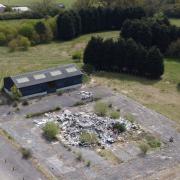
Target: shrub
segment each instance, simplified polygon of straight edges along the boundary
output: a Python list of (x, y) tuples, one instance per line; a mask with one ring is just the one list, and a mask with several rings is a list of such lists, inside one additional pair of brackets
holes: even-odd
[(56, 135), (58, 134), (59, 130), (59, 128), (57, 124), (53, 122), (47, 122), (43, 128), (43, 134), (46, 138), (46, 139), (51, 141), (52, 140), (56, 139)]
[(16, 50), (17, 50), (18, 46), (18, 43), (16, 39), (11, 40), (8, 44), (9, 50), (11, 52), (12, 52)]
[(131, 114), (129, 113), (125, 115), (124, 118), (130, 122), (133, 123), (135, 121), (135, 117)]
[(39, 23), (38, 21), (35, 25), (35, 30), (39, 36), (39, 43), (46, 43), (50, 42), (53, 38), (53, 34), (49, 26), (43, 22), (41, 20)]
[(149, 135), (146, 135), (145, 139), (146, 139), (148, 145), (152, 148), (157, 148), (161, 146), (161, 142), (153, 136)]
[(0, 45), (5, 45), (6, 43), (6, 37), (4, 33), (0, 32)]
[(78, 51), (76, 52), (72, 55), (72, 59), (75, 60), (80, 61), (82, 59), (82, 55), (81, 52)]
[(32, 40), (35, 32), (34, 28), (32, 24), (26, 24), (22, 26), (19, 30), (19, 34), (23, 36), (28, 38), (28, 39)]
[(78, 161), (82, 161), (83, 160), (82, 153), (80, 152), (78, 152), (76, 158)]
[(126, 130), (126, 126), (124, 124), (120, 123), (115, 123), (113, 126), (113, 130), (118, 132), (119, 133), (125, 132)]
[(20, 150), (22, 154), (22, 156), (24, 159), (28, 159), (32, 157), (32, 153), (30, 149), (22, 148)]
[(18, 36), (17, 38), (10, 41), (8, 45), (9, 48), (11, 52), (15, 51), (16, 50), (28, 50), (28, 48), (29, 48), (31, 44), (28, 38), (22, 36)]
[(180, 56), (180, 39), (178, 39), (178, 40), (171, 43), (167, 52), (167, 56), (168, 54), (169, 56), (179, 58)]
[(87, 73), (88, 75), (92, 74), (94, 69), (92, 65), (88, 64), (84, 64), (83, 67), (83, 71)]
[(82, 134), (80, 136), (80, 140), (81, 144), (91, 145), (95, 145), (98, 144), (98, 140), (97, 136), (93, 133), (86, 132), (82, 132)]
[(86, 167), (90, 167), (91, 165), (91, 161), (89, 160), (87, 161), (86, 162)]
[(22, 103), (23, 107), (24, 106), (30, 105), (29, 104), (27, 100), (24, 100)]
[(110, 116), (110, 118), (115, 119), (119, 119), (120, 117), (120, 113), (117, 111), (111, 111)]
[(177, 85), (177, 89), (180, 93), (180, 83), (178, 83)]
[(150, 147), (149, 146), (147, 143), (141, 142), (139, 145), (139, 147), (141, 151), (142, 154), (145, 155), (146, 155)]
[(108, 105), (105, 103), (101, 102), (97, 102), (94, 107), (94, 109), (95, 113), (99, 116), (106, 116), (108, 109)]
[(20, 50), (25, 50), (25, 51), (29, 49), (27, 48), (29, 48), (31, 44), (28, 38), (21, 36), (19, 36), (17, 42), (18, 40), (18, 45)]

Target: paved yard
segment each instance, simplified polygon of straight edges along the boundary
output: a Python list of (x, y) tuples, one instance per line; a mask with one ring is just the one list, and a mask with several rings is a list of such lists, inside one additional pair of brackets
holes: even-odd
[[(66, 179), (104, 179), (110, 179), (114, 180), (125, 179), (141, 179), (152, 176), (152, 175), (169, 168), (179, 167), (180, 161), (180, 135), (178, 131), (176, 131), (176, 123), (153, 111), (146, 108), (140, 104), (125, 96), (111, 92), (109, 89), (102, 87), (95, 87), (88, 90), (91, 91), (99, 97), (100, 97), (105, 101), (111, 102), (115, 106), (120, 109), (122, 113), (125, 112), (132, 113), (135, 117), (138, 123), (145, 129), (158, 136), (165, 145), (161, 150), (149, 154), (145, 157), (138, 156), (138, 149), (130, 144), (127, 144), (123, 147), (112, 146), (112, 151), (119, 157), (123, 156), (124, 163), (113, 165), (101, 157), (94, 151), (86, 149), (74, 149), (82, 152), (83, 156), (92, 161), (92, 166), (88, 169), (83, 163), (77, 162), (75, 153), (66, 150), (61, 143), (47, 143), (41, 136), (41, 129), (33, 124), (32, 119), (25, 119), (24, 116), (27, 113), (36, 111), (40, 109), (43, 110), (59, 105), (62, 107), (68, 107), (79, 101), (76, 91), (60, 96), (54, 95), (42, 98), (41, 100), (32, 100), (29, 106), (23, 106), (20, 108), (20, 112), (14, 114), (6, 115), (6, 121), (2, 117), (1, 123), (1, 127), (7, 131), (22, 145), (32, 149), (35, 157), (53, 173), (56, 177)], [(174, 138), (174, 142), (170, 144), (169, 140), (170, 136)], [(3, 107), (0, 107), (0, 114), (3, 115)]]
[(19, 152), (11, 145), (1, 136), (0, 137), (0, 179), (3, 180), (23, 180), (24, 177), (24, 180), (33, 180), (31, 179), (41, 180), (45, 179), (32, 165), (30, 162), (30, 161), (22, 159), (22, 156), (20, 152)]

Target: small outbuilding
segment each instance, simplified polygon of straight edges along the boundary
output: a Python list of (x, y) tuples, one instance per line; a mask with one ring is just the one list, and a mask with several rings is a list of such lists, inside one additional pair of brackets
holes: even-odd
[(46, 70), (37, 71), (23, 74), (22, 75), (12, 76), (4, 78), (4, 91), (8, 94), (12, 96), (12, 95), (16, 95), (23, 99), (47, 94), (52, 93), (59, 92), (57, 91), (80, 87), (82, 83), (83, 75), (81, 71), (73, 64), (68, 64), (70, 65), (66, 65), (59, 67), (55, 68), (51, 68)]
[(0, 13), (3, 13), (5, 10), (6, 8), (7, 7), (2, 4), (0, 4)]
[(23, 6), (22, 7), (18, 6), (16, 7), (12, 7), (12, 10), (16, 12), (21, 13), (31, 11), (31, 9), (29, 7)]

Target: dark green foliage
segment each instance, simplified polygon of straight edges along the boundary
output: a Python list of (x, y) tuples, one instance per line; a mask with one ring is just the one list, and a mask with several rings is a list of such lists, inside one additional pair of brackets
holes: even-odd
[(154, 79), (158, 79), (164, 72), (164, 70), (163, 57), (158, 48), (154, 47), (152, 47), (148, 52), (146, 61), (145, 66), (145, 72), (147, 76)]
[(126, 130), (126, 128), (124, 124), (116, 123), (113, 125), (113, 130), (118, 132), (119, 133), (125, 132)]
[(39, 40), (39, 43), (46, 43), (50, 42), (53, 38), (53, 34), (49, 26), (43, 22), (41, 21), (36, 23), (34, 29), (35, 27), (35, 30), (38, 35), (37, 39), (39, 39), (37, 40), (36, 40), (38, 44), (38, 40)]
[(178, 40), (171, 43), (168, 49), (167, 54), (168, 56), (173, 57), (180, 58), (180, 39), (178, 39)]
[(164, 53), (166, 52), (171, 42), (179, 38), (180, 34), (180, 29), (177, 27), (171, 25), (166, 17), (161, 17), (163, 18), (146, 18), (139, 20), (128, 20), (123, 23), (121, 31), (121, 36), (127, 39), (128, 38), (132, 38), (138, 43), (140, 43), (146, 47), (150, 48), (148, 47), (156, 46)]
[(81, 9), (78, 11), (71, 11), (73, 10), (66, 11), (60, 14), (57, 19), (58, 33), (59, 39), (66, 40), (68, 40), (76, 37), (81, 34), (91, 33), (94, 32), (108, 30), (119, 30), (121, 27), (124, 20), (129, 19), (137, 19), (141, 18), (145, 16), (145, 13), (143, 9), (138, 7), (122, 9), (118, 8), (114, 9), (108, 8), (103, 8), (100, 7), (96, 8)]
[(30, 149), (22, 148), (20, 150), (22, 154), (22, 156), (24, 159), (28, 159), (32, 157), (32, 151)]
[(150, 50), (146, 49), (141, 45), (136, 43), (133, 39), (129, 39), (125, 40), (124, 39), (120, 39), (117, 41), (113, 41), (112, 39), (104, 40), (98, 37), (92, 37), (92, 38), (87, 45), (84, 52), (84, 63), (93, 66), (96, 71), (100, 70), (129, 73), (147, 77), (155, 79), (159, 78), (163, 73), (164, 71), (164, 64), (162, 55), (158, 49), (158, 48), (153, 47), (149, 49)]
[(51, 140), (49, 141), (56, 139), (56, 137), (57, 133), (58, 135), (59, 129), (58, 125), (53, 122), (47, 122), (43, 128), (43, 134), (47, 140)]
[(68, 12), (66, 12), (58, 16), (57, 22), (58, 38), (64, 40), (69, 40), (75, 37), (76, 35), (76, 31), (74, 30), (76, 30), (75, 26), (74, 22), (75, 24), (75, 20), (72, 14)]

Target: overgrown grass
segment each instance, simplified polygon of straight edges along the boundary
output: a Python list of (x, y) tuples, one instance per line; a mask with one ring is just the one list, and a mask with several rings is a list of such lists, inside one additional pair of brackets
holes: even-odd
[(91, 145), (97, 145), (98, 143), (98, 139), (96, 135), (97, 134), (86, 132), (82, 132), (82, 134), (80, 136), (80, 141), (82, 144)]
[[(17, 6), (15, 5), (22, 6), (30, 6), (34, 3), (36, 2), (40, 2), (42, 0), (0, 0), (0, 4), (3, 4), (11, 6)], [(71, 7), (75, 0), (54, 0), (54, 2), (59, 3), (63, 3), (67, 8)]]
[(49, 112), (53, 112), (61, 110), (61, 108), (60, 107), (57, 107), (47, 110), (39, 112), (31, 113), (26, 115), (26, 118), (30, 118), (37, 117)]
[(180, 19), (178, 18), (171, 18), (170, 20), (171, 24), (175, 25), (179, 27), (180, 27)]
[(180, 81), (180, 63), (175, 59), (165, 59), (165, 72), (161, 80), (149, 80), (147, 79), (125, 74), (115, 73), (102, 72), (96, 73), (93, 77), (95, 81), (96, 79), (97, 84), (104, 85), (116, 90), (116, 91), (126, 95), (130, 97), (144, 105), (155, 110), (160, 113), (176, 121), (180, 124), (180, 96), (179, 92), (177, 88), (177, 85)]
[(100, 156), (114, 164), (118, 164), (122, 163), (122, 159), (121, 161), (117, 156), (116, 157), (112, 151), (105, 149), (99, 149), (101, 150), (97, 150), (97, 152)]
[[(105, 38), (114, 37), (118, 37), (119, 33), (118, 31), (112, 31), (110, 32), (96, 33), (85, 35), (82, 36), (71, 41), (65, 42), (53, 42), (49, 44), (44, 44), (32, 47), (26, 52), (17, 52), (9, 53), (8, 48), (6, 47), (0, 47), (0, 55), (1, 53), (0, 60), (0, 86), (1, 88), (3, 83), (3, 79), (5, 76), (16, 75), (22, 73), (34, 71), (48, 68), (53, 67), (60, 65), (73, 63), (74, 61), (72, 58), (72, 54), (77, 51), (79, 51), (83, 52), (83, 50), (86, 45), (86, 44), (93, 34), (95, 36), (100, 36)], [(77, 66), (82, 67), (82, 63), (76, 63)], [(5, 24), (9, 24), (9, 22), (5, 22)]]

